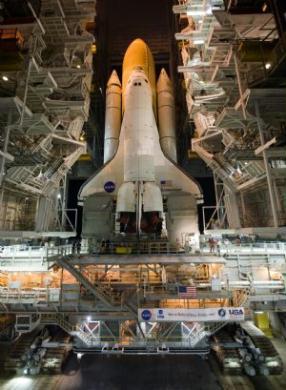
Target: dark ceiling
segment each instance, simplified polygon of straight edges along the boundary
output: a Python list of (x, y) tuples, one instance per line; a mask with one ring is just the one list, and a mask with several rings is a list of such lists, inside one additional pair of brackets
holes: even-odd
[[(8, 23), (17, 22), (17, 19), (21, 19), (20, 22), (25, 24), (25, 18), (28, 23), (31, 20), (32, 16), (31, 12), (28, 6), (28, 2), (25, 0), (0, 0), (0, 22), (4, 23)], [(34, 10), (38, 15), (40, 11), (41, 2), (40, 0), (29, 0)]]

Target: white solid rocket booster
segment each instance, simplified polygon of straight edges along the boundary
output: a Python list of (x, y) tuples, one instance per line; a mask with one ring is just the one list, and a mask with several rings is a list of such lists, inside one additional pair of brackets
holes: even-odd
[(121, 84), (116, 71), (114, 70), (111, 75), (108, 81), (106, 91), (106, 103), (105, 122), (105, 126), (104, 157), (104, 163), (105, 163), (113, 158), (117, 150), (118, 146), (121, 123)]
[(162, 69), (159, 77), (157, 83), (157, 96), (158, 118), (159, 126), (160, 142), (162, 150), (167, 157), (173, 161), (177, 163), (176, 139), (175, 132), (175, 102), (174, 100), (172, 84), (165, 70), (166, 69)]

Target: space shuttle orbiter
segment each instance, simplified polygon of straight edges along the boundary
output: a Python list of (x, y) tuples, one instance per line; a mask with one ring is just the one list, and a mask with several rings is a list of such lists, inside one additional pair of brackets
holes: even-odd
[[(137, 39), (130, 44), (125, 54), (123, 63), (121, 84), (116, 71), (113, 71), (107, 84), (106, 97), (105, 135), (104, 152), (104, 166), (89, 179), (81, 188), (80, 197), (84, 204), (83, 235), (90, 236), (99, 236), (100, 228), (104, 231), (103, 235), (107, 236), (108, 232), (113, 233), (110, 223), (112, 202), (116, 212), (116, 220), (120, 225), (121, 232), (130, 233), (160, 233), (163, 224), (171, 236), (181, 239), (180, 234), (198, 232), (196, 205), (202, 198), (201, 190), (196, 182), (188, 176), (176, 165), (175, 110), (172, 86), (166, 71), (162, 69), (156, 85), (155, 78), (155, 68), (152, 54), (145, 42)], [(92, 224), (92, 213), (94, 220)]]

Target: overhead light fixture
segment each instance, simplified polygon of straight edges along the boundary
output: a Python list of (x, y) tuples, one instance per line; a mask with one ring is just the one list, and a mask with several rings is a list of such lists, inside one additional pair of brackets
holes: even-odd
[(36, 177), (39, 179), (41, 179), (43, 176), (42, 170), (40, 170), (40, 171)]
[(268, 8), (268, 6), (266, 2), (262, 5), (262, 12), (266, 12)]
[(9, 79), (6, 75), (3, 75), (2, 77), (3, 81), (7, 82)]
[(188, 10), (187, 12), (187, 16), (200, 16), (211, 15), (212, 13), (212, 7), (208, 7), (207, 9), (193, 10)]
[(198, 10), (190, 11), (192, 10), (188, 11), (187, 12), (187, 16), (202, 16), (206, 15), (206, 12), (203, 10)]
[(241, 175), (242, 173), (239, 163), (236, 164), (235, 172), (234, 170), (233, 174), (237, 174)]
[(270, 64), (269, 62), (265, 64), (265, 69), (269, 70), (271, 67), (272, 66), (271, 63)]
[(206, 42), (202, 39), (195, 39), (193, 42), (193, 44), (198, 45), (204, 44)]

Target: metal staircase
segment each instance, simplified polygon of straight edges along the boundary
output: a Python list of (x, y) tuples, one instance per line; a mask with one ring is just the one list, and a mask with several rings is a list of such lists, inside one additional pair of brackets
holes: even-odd
[(92, 334), (86, 333), (83, 330), (79, 325), (74, 325), (65, 319), (64, 314), (60, 313), (57, 313), (52, 315), (48, 315), (42, 314), (41, 317), (41, 324), (47, 324), (45, 325), (53, 324), (57, 325), (61, 328), (67, 333), (73, 336), (76, 336), (87, 345), (91, 345), (93, 336)]
[(194, 346), (197, 344), (206, 337), (212, 336), (213, 335), (224, 327), (229, 322), (214, 322), (216, 323), (200, 324), (199, 323), (198, 329), (191, 335), (192, 337), (192, 346)]
[(137, 316), (138, 309), (136, 304), (133, 299), (135, 296), (136, 298), (136, 290), (131, 290), (130, 292), (123, 294), (123, 303), (125, 306), (126, 307)]
[(266, 176), (264, 167), (262, 166), (260, 162), (254, 161), (246, 165), (239, 164), (238, 162), (236, 168), (226, 159), (222, 157), (218, 160), (215, 156), (210, 153), (201, 145), (203, 139), (194, 139), (192, 142), (192, 148), (199, 156), (209, 167), (224, 183), (229, 189), (237, 191), (244, 190), (250, 187), (255, 185), (259, 180), (265, 179)]
[(194, 347), (202, 341), (208, 335), (205, 329), (205, 326), (201, 323), (195, 323), (190, 334), (189, 333), (189, 338), (191, 346)]
[(57, 263), (73, 275), (80, 284), (81, 284), (89, 291), (103, 304), (108, 308), (112, 308), (119, 307), (124, 310), (124, 309), (132, 314), (132, 316), (137, 316), (137, 308), (135, 304), (127, 299), (122, 300), (122, 294), (115, 291), (110, 287), (100, 283), (94, 284), (91, 283), (85, 275), (74, 266), (69, 263), (69, 259), (72, 259), (72, 256), (69, 256), (65, 258), (62, 257), (57, 259)]
[(221, 329), (226, 325), (227, 325), (227, 322), (215, 322), (217, 323), (213, 323), (206, 325), (205, 329), (208, 336), (214, 335), (217, 332)]
[(89, 291), (100, 301), (105, 305), (108, 307), (113, 307), (113, 303), (111, 297), (107, 295), (105, 294), (107, 293), (103, 292), (103, 289), (98, 286), (93, 285), (79, 270), (69, 263), (68, 259), (72, 257), (69, 257), (65, 258), (61, 258), (57, 259), (57, 264), (66, 269), (70, 274), (74, 276), (79, 283), (80, 283)]

